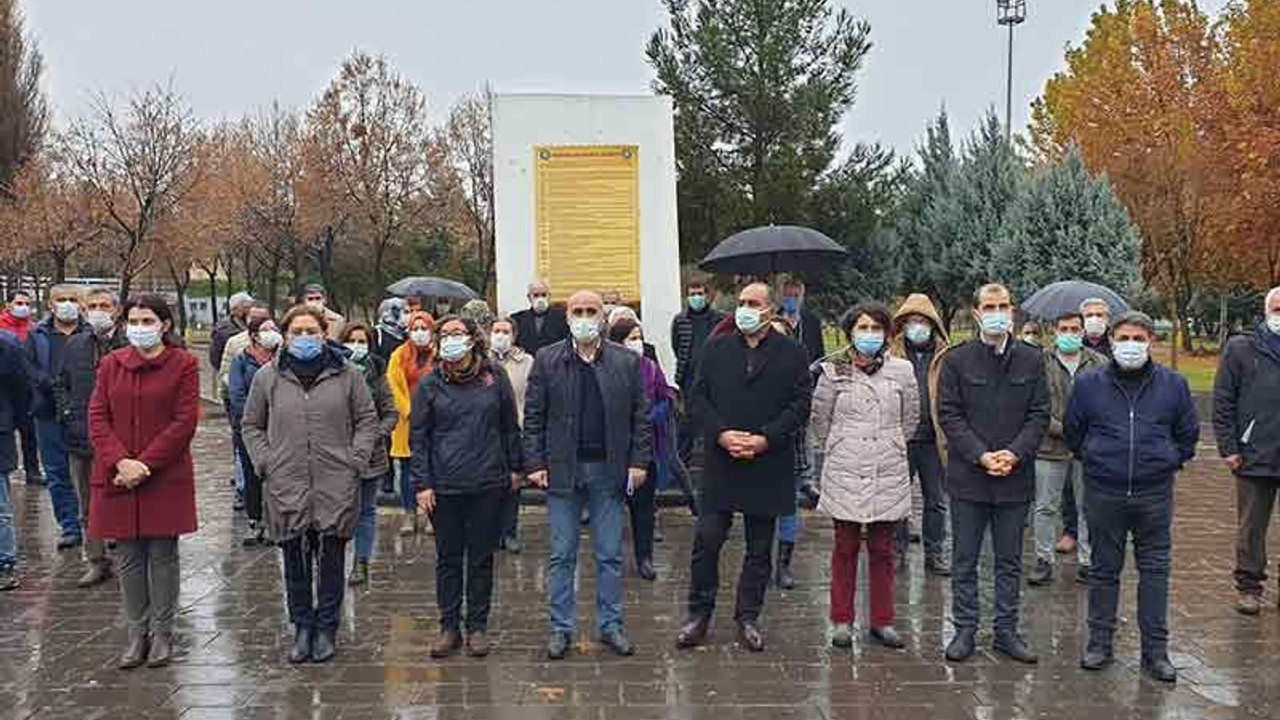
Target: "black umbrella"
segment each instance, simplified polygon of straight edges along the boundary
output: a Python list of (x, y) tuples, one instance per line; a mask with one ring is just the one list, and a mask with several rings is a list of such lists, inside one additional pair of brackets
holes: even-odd
[(822, 233), (805, 227), (782, 225), (769, 225), (742, 231), (719, 243), (698, 265), (703, 271), (720, 274), (765, 276), (780, 272), (798, 272), (820, 270), (847, 256), (847, 250)]
[(1125, 312), (1129, 309), (1129, 305), (1119, 294), (1104, 286), (1090, 282), (1078, 280), (1054, 282), (1042, 288), (1021, 304), (1021, 308), (1024, 313), (1044, 320), (1053, 321), (1066, 313), (1079, 311), (1081, 303), (1089, 299), (1100, 299), (1107, 302), (1113, 316)]
[(463, 283), (445, 278), (417, 276), (411, 276), (402, 279), (388, 286), (385, 290), (392, 295), (402, 297), (420, 297), (453, 298), (467, 300), (476, 299), (479, 295)]

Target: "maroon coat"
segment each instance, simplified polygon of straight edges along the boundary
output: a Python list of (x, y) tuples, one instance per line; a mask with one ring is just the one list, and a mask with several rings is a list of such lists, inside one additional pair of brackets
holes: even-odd
[[(194, 472), (190, 448), (200, 412), (198, 359), (183, 349), (169, 347), (156, 359), (146, 360), (131, 346), (109, 353), (102, 359), (89, 409), (89, 427), (94, 453), (91, 481), (90, 532), (91, 538), (128, 539), (155, 537), (176, 537), (197, 530)], [(135, 490), (122, 489), (113, 484), (116, 463), (125, 458), (137, 459), (152, 471)]]

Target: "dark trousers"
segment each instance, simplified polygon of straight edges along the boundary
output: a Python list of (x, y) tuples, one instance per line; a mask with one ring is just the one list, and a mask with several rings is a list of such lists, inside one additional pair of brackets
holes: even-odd
[(313, 530), (282, 543), (287, 602), (291, 623), (297, 627), (333, 632), (338, 628), (345, 583), (345, 551), (346, 539), (330, 536), (321, 537)]
[(1234, 575), (1237, 590), (1243, 593), (1262, 595), (1267, 577), (1267, 558), (1266, 551), (1267, 535), (1280, 483), (1280, 479), (1236, 477), (1238, 531), (1237, 544), (1237, 560)]
[[(691, 587), (689, 595), (689, 613), (691, 618), (710, 617), (714, 612), (719, 581), (719, 554), (733, 523), (733, 513), (705, 511), (698, 516), (691, 563)], [(745, 515), (744, 519), (746, 547), (744, 561), (738, 585), (734, 618), (739, 623), (755, 623), (759, 618), (772, 572), (772, 550), (776, 521), (776, 516)]]
[(501, 538), (513, 538), (518, 537), (518, 530), (521, 489), (507, 489), (504, 493), (501, 510)]
[(240, 433), (234, 431), (232, 438), (236, 457), (240, 464), (242, 475), (244, 479), (244, 500), (246, 516), (256, 523), (262, 521), (263, 503), (263, 488), (261, 479), (256, 473)]
[(461, 627), (464, 592), (466, 599), (465, 626), (469, 633), (486, 631), (490, 610), (493, 585), (494, 553), (499, 536), (499, 524), (504, 498), (509, 492), (507, 488), (496, 488), (491, 490), (461, 494), (437, 494), (437, 503), (431, 521), (436, 533), (436, 594), (442, 630), (458, 632)]
[(1061, 503), (1064, 533), (1074, 538), (1079, 538), (1079, 525), (1078, 502), (1081, 502), (1076, 498), (1072, 483), (1066, 483), (1063, 489)]
[(978, 586), (978, 566), (984, 537), (990, 528), (995, 565), (994, 582), (995, 595), (993, 627), (997, 635), (1017, 632), (1019, 624), (1023, 541), (1027, 515), (1030, 503), (985, 503), (952, 498), (951, 511), (954, 546), (952, 568), (953, 620), (957, 630), (977, 630), (980, 618), (980, 604)]
[(1109, 652), (1115, 630), (1121, 575), (1124, 566), (1127, 541), (1132, 536), (1139, 576), (1138, 610), (1143, 658), (1159, 658), (1167, 651), (1168, 637), (1167, 615), (1171, 549), (1171, 527), (1173, 510), (1172, 481), (1165, 488), (1131, 495), (1110, 492), (1090, 482), (1086, 487), (1086, 511), (1092, 548), (1089, 601), (1090, 650)]
[(24, 473), (27, 478), (33, 478), (41, 474), (38, 446), (38, 439), (34, 419), (29, 413), (22, 413), (16, 420), (16, 428), (20, 441)]
[(652, 559), (653, 552), (656, 518), (656, 475), (654, 468), (650, 465), (648, 480), (627, 499), (631, 522), (635, 558), (638, 565), (643, 559)]
[[(945, 471), (935, 442), (910, 442), (908, 446), (908, 462), (911, 475), (920, 485), (923, 504), (922, 537), (926, 558), (938, 560), (946, 558), (948, 504), (945, 489)], [(896, 535), (896, 549), (899, 557), (905, 556), (909, 537), (908, 520), (904, 519), (899, 525)]]

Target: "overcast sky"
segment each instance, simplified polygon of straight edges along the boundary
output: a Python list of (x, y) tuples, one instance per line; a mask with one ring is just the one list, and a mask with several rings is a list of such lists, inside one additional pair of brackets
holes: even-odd
[[(385, 55), (426, 92), (434, 114), (440, 115), (453, 99), (490, 81), (498, 92), (647, 93), (653, 76), (642, 53), (647, 38), (665, 19), (658, 0), (24, 0), (29, 26), (47, 57), (47, 83), (61, 121), (78, 113), (93, 90), (124, 91), (171, 79), (200, 115), (209, 119), (236, 118), (278, 100), (286, 106), (305, 107), (324, 89), (345, 56), (356, 48)], [(843, 128), (846, 143), (877, 140), (903, 151), (912, 151), (922, 137), (924, 124), (945, 102), (957, 134), (968, 133), (988, 106), (1004, 107), (1006, 35), (995, 23), (995, 0), (836, 0), (871, 22), (874, 47), (860, 77), (860, 95)], [(1062, 63), (1065, 44), (1079, 42), (1100, 0), (1029, 0), (1029, 21), (1017, 29), (1015, 40), (1015, 126), (1025, 126), (1031, 102)], [(1214, 11), (1226, 0), (1206, 0)]]

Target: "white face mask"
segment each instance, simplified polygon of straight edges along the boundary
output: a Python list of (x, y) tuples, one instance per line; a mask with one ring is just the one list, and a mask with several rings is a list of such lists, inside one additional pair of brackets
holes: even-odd
[(581, 343), (592, 343), (598, 339), (600, 330), (600, 323), (597, 318), (579, 317), (572, 317), (569, 322), (571, 334), (575, 340)]
[(493, 350), (499, 353), (506, 353), (512, 348), (512, 336), (506, 332), (501, 333), (495, 332), (490, 334), (490, 345)]
[(1269, 330), (1275, 334), (1280, 335), (1280, 313), (1272, 313), (1267, 316), (1266, 323)]
[(86, 320), (96, 332), (101, 333), (115, 325), (112, 315), (108, 312), (100, 310), (91, 310), (86, 313)]
[(414, 329), (409, 334), (410, 340), (412, 344), (420, 348), (430, 345), (431, 341), (431, 333), (429, 330), (421, 329)]
[(639, 355), (643, 356), (644, 352), (644, 341), (641, 339), (629, 339), (625, 341), (625, 346), (633, 352)]
[(258, 343), (262, 348), (273, 351), (281, 345), (283, 338), (281, 334), (275, 330), (260, 330), (258, 334)]
[(70, 301), (60, 301), (55, 304), (53, 313), (55, 318), (60, 321), (67, 323), (76, 322), (79, 318), (80, 314), (78, 302)]
[(1133, 340), (1113, 342), (1113, 355), (1116, 363), (1122, 370), (1136, 370), (1142, 368), (1149, 361), (1149, 343)]
[(1084, 323), (1085, 332), (1089, 337), (1096, 338), (1103, 336), (1108, 331), (1108, 323), (1106, 319), (1100, 316), (1093, 316), (1085, 318)]
[(547, 297), (541, 296), (535, 296), (531, 302), (531, 307), (535, 312), (540, 314), (546, 312), (549, 308), (549, 301)]

